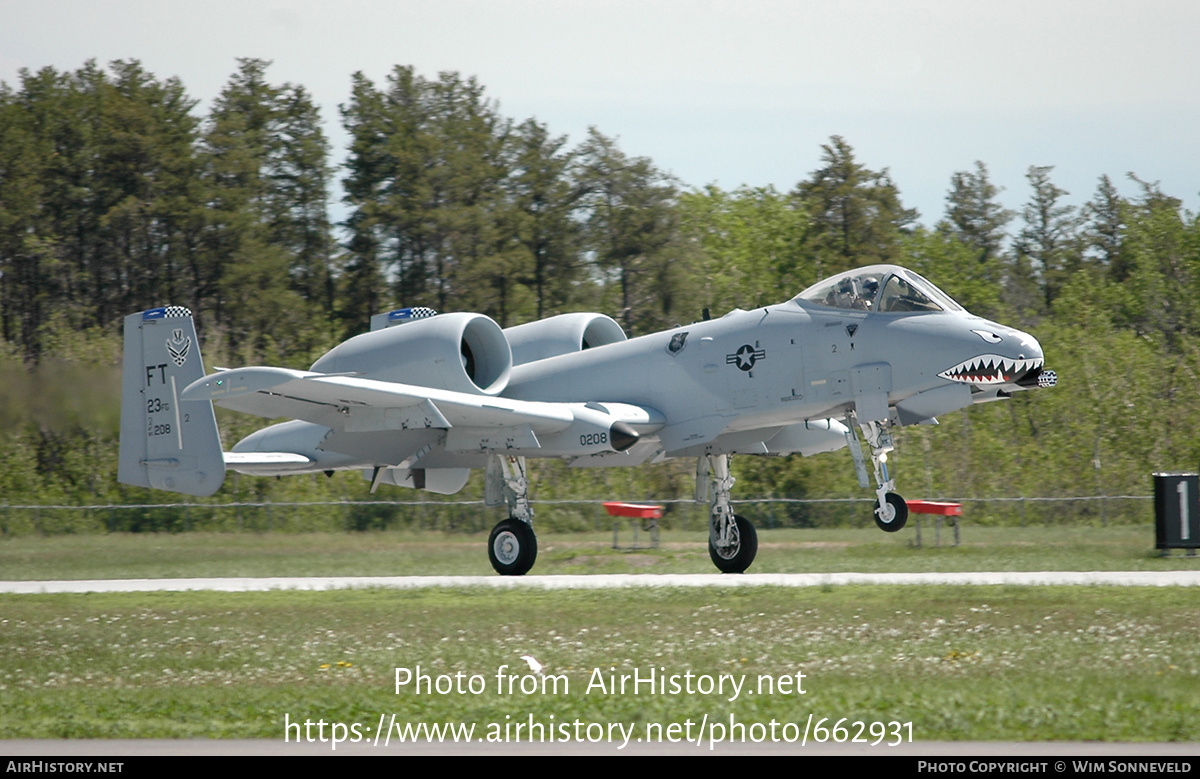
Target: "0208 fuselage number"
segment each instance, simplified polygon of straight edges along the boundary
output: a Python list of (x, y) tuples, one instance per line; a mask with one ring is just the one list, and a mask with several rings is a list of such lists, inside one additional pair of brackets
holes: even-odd
[(580, 442), (582, 446), (589, 446), (601, 444), (606, 444), (608, 441), (606, 432), (600, 432), (596, 433), (584, 434), (580, 436)]

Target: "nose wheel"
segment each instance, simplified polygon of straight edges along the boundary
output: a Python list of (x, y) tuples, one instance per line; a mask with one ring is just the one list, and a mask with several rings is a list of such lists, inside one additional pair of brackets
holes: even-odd
[(518, 519), (510, 518), (498, 523), (491, 532), (488, 542), (489, 561), (496, 572), (502, 575), (517, 576), (524, 575), (533, 567), (537, 556), (537, 541), (532, 526)]
[(735, 480), (729, 472), (729, 454), (700, 456), (697, 466), (697, 502), (704, 502), (711, 488), (712, 496), (709, 519), (709, 545), (710, 559), (722, 573), (744, 573), (754, 561), (757, 551), (757, 535), (753, 524), (745, 518), (734, 514), (730, 501), (731, 490)]
[(874, 518), (878, 527), (886, 532), (897, 532), (906, 526), (909, 511), (907, 504), (901, 496), (893, 492), (887, 492), (883, 503), (877, 500), (874, 509)]
[(720, 520), (716, 520), (716, 532), (710, 533), (709, 548), (710, 558), (716, 567), (723, 573), (743, 573), (755, 559), (757, 548), (757, 537), (755, 529), (750, 521), (739, 515), (733, 515), (733, 523), (726, 523), (722, 531)]
[(498, 523), (493, 529), (488, 540), (488, 556), (493, 569), (502, 576), (523, 576), (533, 567), (537, 556), (537, 541), (532, 526), (533, 511), (528, 498), (529, 484), (524, 457), (511, 457), (492, 454), (489, 458), (485, 478), (485, 504), (490, 505), (506, 505), (510, 514), (509, 518)]
[[(873, 515), (876, 525), (884, 531), (894, 533), (905, 527), (909, 513), (907, 504), (901, 496), (893, 491), (895, 483), (887, 467), (888, 454), (894, 450), (893, 439), (885, 421), (866, 421), (857, 423), (870, 447), (875, 481), (877, 485)], [(857, 435), (854, 431), (855, 419), (852, 412), (846, 412), (846, 437), (860, 486), (865, 488), (870, 485), (865, 463), (865, 458)]]

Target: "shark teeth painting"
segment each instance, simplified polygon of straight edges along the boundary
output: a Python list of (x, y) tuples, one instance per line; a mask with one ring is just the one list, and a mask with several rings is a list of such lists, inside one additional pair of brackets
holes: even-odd
[(1015, 359), (993, 354), (986, 354), (969, 359), (939, 373), (939, 377), (949, 380), (982, 386), (1013, 383), (1030, 371), (1040, 369), (1043, 359)]

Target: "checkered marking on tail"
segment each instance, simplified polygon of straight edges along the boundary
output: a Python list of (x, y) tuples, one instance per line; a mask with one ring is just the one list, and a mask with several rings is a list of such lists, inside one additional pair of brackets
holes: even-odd
[(417, 319), (431, 317), (436, 315), (437, 311), (428, 307), (410, 307), (394, 310), (388, 313), (388, 325), (401, 323)]
[(172, 318), (189, 318), (193, 315), (189, 308), (181, 306), (167, 306), (147, 310), (143, 312), (142, 317), (143, 321)]

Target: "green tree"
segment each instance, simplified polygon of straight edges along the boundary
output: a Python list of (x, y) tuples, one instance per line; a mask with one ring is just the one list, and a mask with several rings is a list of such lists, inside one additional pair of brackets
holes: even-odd
[(677, 189), (674, 179), (657, 169), (647, 157), (627, 157), (619, 148), (615, 140), (605, 136), (593, 127), (580, 149), (579, 182), (584, 191), (586, 245), (594, 254), (596, 266), (617, 285), (619, 316), (627, 333), (644, 332), (671, 322), (676, 314), (676, 298), (682, 268), (671, 260), (678, 258), (674, 245), (677, 234)]
[[(536, 318), (540, 319), (551, 313), (559, 313), (566, 307), (581, 276), (582, 264), (580, 256), (581, 232), (577, 214), (582, 192), (572, 179), (575, 155), (566, 149), (567, 136), (552, 136), (545, 125), (529, 119), (517, 127), (510, 140), (512, 160), (511, 171), (506, 181), (506, 189), (511, 202), (511, 229), (522, 251), (522, 273), (532, 288), (536, 302)], [(509, 279), (497, 277), (496, 286), (503, 288), (510, 283)]]
[(274, 138), (269, 147), (265, 176), (269, 184), (266, 197), (271, 242), (284, 247), (291, 256), (289, 274), (293, 290), (311, 305), (318, 306), (327, 318), (335, 311), (335, 281), (338, 270), (335, 264), (335, 249), (328, 212), (329, 184), (332, 171), (329, 161), (329, 144), (324, 134), (319, 111), (303, 86), (287, 84), (280, 89), (276, 102), (276, 115), (272, 127)]
[(808, 214), (797, 207), (797, 200), (771, 188), (741, 188), (730, 193), (710, 185), (702, 192), (685, 193), (680, 198), (681, 230), (684, 242), (696, 256), (690, 265), (699, 285), (697, 305), (716, 313), (722, 313), (736, 307), (752, 308), (785, 300), (817, 280), (815, 265), (804, 246)]
[(902, 246), (902, 264), (921, 274), (941, 288), (972, 313), (998, 319), (1003, 318), (999, 281), (1002, 273), (995, 263), (979, 262), (978, 246), (966, 243), (945, 230), (930, 230), (920, 227), (904, 238)]
[(193, 147), (198, 129), (191, 100), (177, 79), (159, 81), (136, 61), (111, 63), (111, 76), (90, 62), (74, 73), (58, 73), (49, 67), (33, 75), (24, 70), (19, 93), (5, 86), (0, 101), (0, 130), (4, 135), (0, 237), (6, 336), (19, 337), (29, 358), (39, 359), (45, 329), (106, 325), (133, 307), (150, 304), (187, 287), (185, 270), (198, 225), (195, 216), (203, 205), (195, 196), (196, 166)]
[(963, 171), (954, 173), (951, 178), (951, 188), (946, 197), (947, 206), (945, 220), (939, 224), (939, 228), (975, 250), (978, 262), (985, 262), (1000, 255), (1006, 238), (1006, 226), (1014, 216), (1013, 212), (1004, 208), (995, 198), (1002, 190), (990, 182), (986, 166), (980, 161), (975, 161), (975, 172)]
[(345, 202), (351, 207), (348, 269), (353, 284), (361, 290), (364, 281), (381, 275), (392, 279), (396, 299), (410, 304), (425, 301), (444, 311), (453, 296), (456, 306), (472, 301), (472, 290), (455, 286), (462, 279), (489, 275), (479, 271), (507, 249), (506, 237), (499, 235), (497, 221), (503, 201), (502, 183), (508, 171), (504, 147), (510, 124), (484, 96), (484, 89), (473, 78), (465, 79), (455, 73), (444, 73), (434, 82), (417, 75), (411, 67), (396, 67), (388, 78), (387, 88), (381, 93), (362, 74), (355, 75), (352, 101), (342, 108), (344, 121), (353, 141), (347, 167)]
[(1035, 281), (1040, 286), (1043, 304), (1047, 309), (1057, 297), (1066, 279), (1081, 266), (1082, 257), (1077, 237), (1079, 220), (1075, 207), (1060, 202), (1069, 193), (1053, 184), (1049, 177), (1054, 166), (1031, 166), (1026, 173), (1033, 195), (1021, 211), (1024, 224), (1015, 241), (1017, 264), (1011, 281), (1025, 290)]
[(833, 136), (828, 144), (823, 145), (822, 166), (798, 185), (793, 194), (800, 199), (812, 219), (806, 241), (818, 260), (817, 275), (822, 276), (865, 264), (896, 262), (899, 256), (901, 237), (918, 218), (918, 211), (902, 207), (899, 191), (886, 168), (879, 172), (869, 170), (855, 160), (852, 148), (841, 136)]
[(1200, 281), (1200, 219), (1183, 211), (1181, 201), (1162, 192), (1156, 183), (1148, 183), (1133, 177), (1142, 189), (1142, 194), (1125, 208), (1126, 222), (1121, 251), (1130, 267), (1130, 274), (1121, 287), (1119, 314), (1122, 324), (1142, 334), (1161, 338), (1173, 352), (1185, 351), (1186, 337), (1200, 334), (1200, 305), (1192, 292)]
[[(22, 103), (26, 96), (15, 92), (6, 85), (0, 85), (0, 321), (1, 333), (6, 343), (19, 344), (23, 357), (36, 360), (40, 349), (38, 332), (43, 320), (43, 308), (52, 301), (58, 286), (56, 281), (57, 259), (52, 242), (47, 234), (43, 204), (45, 196), (44, 175), (48, 154), (44, 137), (38, 137), (31, 112)], [(27, 72), (22, 73), (26, 83), (32, 78)]]
[(1128, 206), (1107, 175), (1102, 175), (1093, 199), (1085, 207), (1084, 213), (1087, 221), (1083, 234), (1085, 243), (1094, 261), (1106, 269), (1108, 277), (1117, 282), (1123, 282), (1131, 272), (1122, 253), (1123, 234), (1125, 229), (1125, 218), (1124, 213)]
[(160, 83), (137, 62), (112, 62), (113, 81), (100, 83), (102, 119), (94, 135), (97, 204), (101, 210), (94, 272), (95, 324), (103, 326), (130, 311), (188, 298), (187, 268), (204, 223), (201, 189), (194, 184), (199, 172), (195, 151), (199, 122), (191, 113), (196, 101), (188, 97), (181, 83), (175, 78)]
[(388, 151), (388, 139), (391, 134), (385, 115), (385, 98), (360, 71), (353, 76), (351, 99), (341, 107), (343, 123), (351, 138), (346, 168), (347, 174), (342, 180), (344, 192), (343, 203), (351, 209), (343, 225), (348, 233), (346, 264), (341, 279), (343, 289), (338, 314), (347, 335), (361, 332), (367, 328), (371, 314), (381, 311), (391, 301), (383, 299), (380, 293), (386, 286), (383, 272), (385, 235), (381, 222), (385, 189), (394, 173), (394, 162)]
[(205, 268), (216, 320), (228, 337), (230, 348), (247, 360), (273, 355), (305, 362), (329, 342), (323, 322), (331, 304), (329, 297), (332, 246), (326, 208), (327, 148), (319, 127), (319, 116), (303, 89), (292, 85), (273, 86), (265, 78), (268, 61), (241, 58), (239, 68), (214, 103), (204, 135), (203, 147), (209, 208), (205, 237)]

